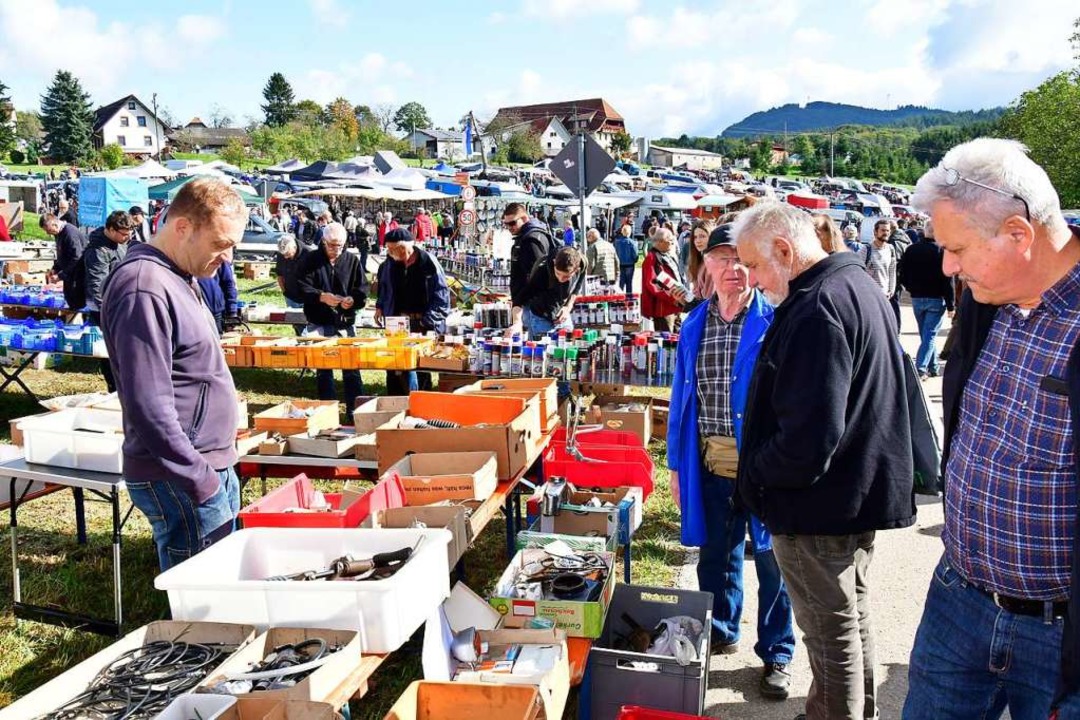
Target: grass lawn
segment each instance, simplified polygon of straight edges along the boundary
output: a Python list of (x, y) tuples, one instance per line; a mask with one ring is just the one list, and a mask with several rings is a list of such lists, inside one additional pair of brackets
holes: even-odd
[[(73, 504), (69, 493), (61, 492), (33, 501), (21, 509), (19, 534), (22, 593), (25, 601), (40, 604), (60, 604), (80, 612), (105, 617), (112, 614), (109, 506), (103, 503), (87, 502), (89, 545), (80, 547), (75, 541)], [(0, 708), (111, 643), (109, 639), (88, 633), (14, 619), (7, 604), (0, 606)], [(672, 586), (685, 554), (679, 542), (679, 518), (668, 490), (663, 443), (653, 442), (649, 449), (657, 465), (656, 489), (645, 506), (645, 519), (634, 540), (633, 581), (638, 584)], [(149, 526), (137, 510), (124, 529), (123, 574), (125, 629), (129, 631), (151, 621), (168, 617), (166, 594), (152, 589), (158, 565)], [(361, 701), (352, 703), (353, 719), (381, 719), (408, 683), (421, 677), (420, 652), (421, 631), (383, 665), (369, 683), (369, 692)], [(309, 374), (301, 378), (296, 371), (261, 369), (235, 369), (235, 382), (253, 413), (292, 397), (316, 398), (314, 378)], [(506, 564), (502, 517), (492, 521), (466, 556), (466, 583), (481, 595), (490, 592)], [(77, 360), (53, 370), (29, 371), (22, 376), (34, 391), (44, 397), (105, 390), (94, 360)], [(0, 417), (7, 419), (41, 412), (41, 408), (19, 391), (0, 392)], [(267, 282), (239, 280), (242, 300), (281, 301), (275, 289), (254, 293), (251, 289)], [(374, 393), (385, 392), (385, 375), (380, 372), (364, 372), (365, 390)], [(11, 573), (0, 571), (0, 599), (12, 597)], [(243, 493), (243, 506), (257, 498), (258, 483), (252, 483)], [(0, 423), (0, 443), (11, 442), (7, 421)]]

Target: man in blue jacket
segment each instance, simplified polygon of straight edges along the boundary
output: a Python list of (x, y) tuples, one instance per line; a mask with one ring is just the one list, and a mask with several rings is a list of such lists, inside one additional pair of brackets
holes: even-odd
[(226, 317), (232, 320), (237, 317), (238, 305), (238, 293), (232, 262), (224, 262), (219, 267), (214, 275), (208, 278), (199, 278), (198, 282), (203, 295), (203, 300), (213, 316), (219, 335), (223, 332)]
[(771, 536), (757, 518), (731, 505), (737, 466), (743, 414), (752, 372), (762, 340), (772, 320), (773, 308), (760, 293), (749, 286), (747, 269), (740, 264), (729, 225), (721, 225), (711, 233), (705, 253), (705, 266), (717, 291), (708, 302), (699, 304), (684, 321), (678, 347), (668, 431), (668, 465), (671, 471), (671, 491), (682, 512), (682, 544), (701, 547), (697, 571), (700, 589), (713, 593), (713, 651), (726, 654), (737, 652), (743, 601), (742, 579), (745, 536), (749, 525), (759, 582), (758, 639), (754, 649), (765, 665), (759, 689), (766, 698), (786, 699), (791, 679), (787, 667), (793, 658), (794, 640), (791, 605), (772, 548)]

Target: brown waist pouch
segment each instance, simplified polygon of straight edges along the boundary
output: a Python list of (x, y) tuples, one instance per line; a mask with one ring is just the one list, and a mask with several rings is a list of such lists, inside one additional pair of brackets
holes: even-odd
[(704, 439), (704, 464), (707, 470), (717, 476), (734, 479), (737, 475), (738, 461), (738, 454), (735, 437), (713, 436)]

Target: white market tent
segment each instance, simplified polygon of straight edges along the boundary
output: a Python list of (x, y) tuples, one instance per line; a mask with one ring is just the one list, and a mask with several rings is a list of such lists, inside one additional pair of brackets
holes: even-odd
[(706, 195), (697, 201), (697, 207), (726, 207), (733, 203), (743, 200), (744, 196), (726, 195)]
[(371, 200), (414, 201), (420, 202), (425, 201), (448, 199), (452, 196), (437, 191), (424, 189), (418, 190), (402, 190), (389, 187), (366, 188), (356, 187), (349, 187), (345, 188), (328, 188), (309, 190), (280, 198), (286, 201), (290, 198), (320, 196), (347, 197)]
[(99, 173), (95, 176), (104, 177), (127, 177), (148, 180), (167, 180), (177, 177), (177, 172), (169, 169), (154, 160), (150, 159), (137, 166), (127, 167), (120, 168), (116, 170)]

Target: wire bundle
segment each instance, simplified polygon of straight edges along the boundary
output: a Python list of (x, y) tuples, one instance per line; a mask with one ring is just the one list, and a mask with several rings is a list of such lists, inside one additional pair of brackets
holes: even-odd
[(182, 642), (156, 641), (127, 652), (101, 670), (85, 691), (52, 713), (43, 717), (52, 720), (74, 720), (78, 718), (109, 720), (133, 720), (156, 717), (175, 698), (193, 689), (235, 648)]

